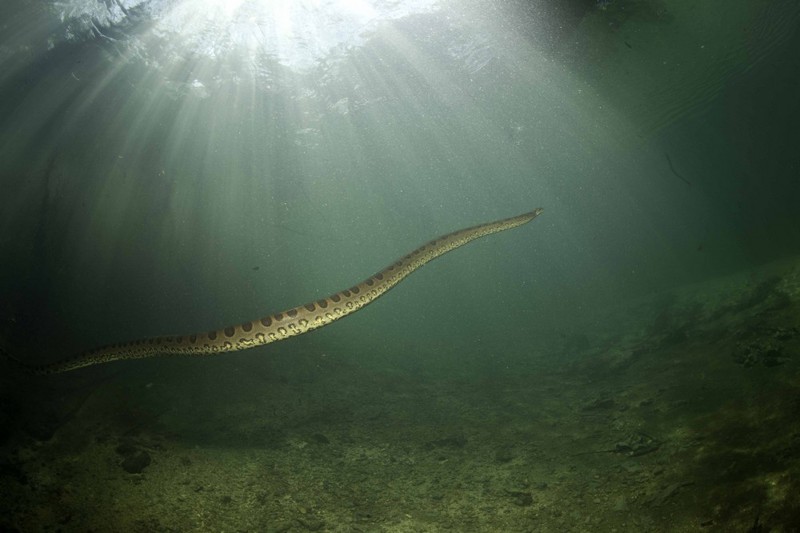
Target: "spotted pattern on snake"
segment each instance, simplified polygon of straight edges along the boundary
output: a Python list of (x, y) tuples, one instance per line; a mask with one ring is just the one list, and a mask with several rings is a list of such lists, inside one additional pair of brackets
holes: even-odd
[(287, 339), (327, 325), (357, 311), (375, 300), (423, 265), (440, 256), (478, 238), (526, 224), (538, 216), (544, 210), (537, 208), (531, 212), (463, 229), (438, 237), (414, 250), (374, 275), (351, 287), (324, 298), (258, 319), (206, 332), (186, 335), (153, 337), (101, 346), (51, 364), (31, 365), (18, 360), (0, 347), (0, 354), (26, 372), (41, 375), (54, 374), (118, 360), (174, 355), (203, 356), (247, 349)]

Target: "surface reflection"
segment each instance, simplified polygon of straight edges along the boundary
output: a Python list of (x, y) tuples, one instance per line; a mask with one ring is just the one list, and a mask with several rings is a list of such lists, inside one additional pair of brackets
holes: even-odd
[(70, 0), (53, 4), (52, 8), (64, 25), (64, 37), (71, 41), (93, 39), (126, 44), (131, 50), (155, 59), (159, 57), (190, 54), (196, 57), (221, 58), (233, 52), (250, 58), (269, 56), (282, 65), (297, 70), (309, 69), (333, 50), (344, 49), (361, 44), (367, 35), (382, 22), (434, 10), (437, 3), (433, 0), (415, 0), (400, 2), (389, 2), (378, 0), (134, 0), (108, 0), (101, 2), (90, 0)]

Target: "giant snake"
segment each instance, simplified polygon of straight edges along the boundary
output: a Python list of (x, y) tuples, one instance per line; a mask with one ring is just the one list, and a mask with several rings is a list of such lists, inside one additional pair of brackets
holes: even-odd
[(459, 230), (439, 237), (421, 246), (357, 285), (321, 299), (255, 320), (203, 333), (177, 336), (163, 336), (101, 346), (50, 364), (30, 365), (14, 358), (0, 347), (0, 354), (30, 373), (42, 375), (59, 373), (122, 359), (135, 359), (166, 355), (180, 355), (201, 356), (248, 349), (293, 337), (327, 325), (357, 311), (377, 299), (424, 264), (475, 239), (522, 225), (531, 221), (543, 211), (540, 207), (531, 212)]

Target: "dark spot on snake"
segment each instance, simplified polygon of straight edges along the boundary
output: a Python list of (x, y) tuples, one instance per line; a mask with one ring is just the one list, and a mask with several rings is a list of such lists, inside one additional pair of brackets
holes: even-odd
[(314, 303), (309, 303), (304, 305), (304, 307), (310, 312), (315, 310), (315, 306)]
[(371, 277), (370, 279), (366, 280), (366, 282), (365, 282), (367, 286), (371, 286), (374, 285), (374, 281)]
[(251, 322), (246, 322), (241, 325), (242, 330), (246, 332), (248, 332), (252, 330), (253, 326)]
[(355, 287), (353, 287), (349, 290), (351, 290), (353, 294), (357, 294), (361, 291), (360, 290), (357, 286)]
[(183, 338), (182, 336), (179, 336), (175, 337), (175, 342), (179, 344), (181, 344), (183, 342)]
[(326, 300), (322, 299), (317, 301), (317, 305), (322, 308), (327, 308), (328, 304), (328, 303)]
[(226, 327), (224, 330), (224, 332), (227, 337), (231, 337), (233, 336), (235, 332), (235, 328), (233, 327)]
[(341, 296), (338, 294), (336, 294), (330, 297), (330, 299), (334, 302), (338, 302), (341, 300)]
[(267, 327), (271, 325), (272, 321), (270, 317), (265, 317), (260, 320), (260, 321), (263, 326)]
[(287, 312), (287, 316), (291, 317), (292, 318), (296, 317), (298, 313), (296, 309), (292, 309), (288, 311)]
[(189, 337), (189, 341), (192, 343), (196, 343), (197, 339), (197, 335), (192, 335)]
[(352, 293), (348, 290), (343, 290), (342, 293), (345, 297), (349, 297), (351, 294)]
[(281, 321), (283, 318), (283, 314), (281, 313), (275, 313), (277, 314), (273, 315), (274, 320), (279, 321)]
[(208, 333), (208, 336), (209, 340), (215, 340), (217, 337), (217, 333), (216, 331), (212, 331)]
[(384, 275), (381, 273), (377, 274), (376, 273), (375, 278), (378, 280), (382, 280), (384, 279)]

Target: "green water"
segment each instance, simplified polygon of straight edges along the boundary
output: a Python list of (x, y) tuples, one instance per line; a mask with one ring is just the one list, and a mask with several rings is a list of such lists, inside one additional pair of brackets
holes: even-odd
[[(741, 1), (722, 10), (678, 2), (673, 5), (613, 2), (603, 10), (590, 6), (557, 34), (552, 21), (515, 7), (455, 6), (376, 25), (364, 43), (297, 70), (231, 46), (208, 58), (173, 45), (161, 44), (172, 56), (134, 31), (128, 44), (139, 52), (86, 36), (69, 40), (53, 31), (57, 46), (49, 51), (30, 34), (8, 32), (3, 89), (5, 191), (10, 201), (2, 218), (9, 263), (6, 291), (17, 292), (21, 272), (31, 286), (46, 284), (44, 301), (60, 310), (49, 327), (69, 329), (80, 343), (207, 328), (280, 310), (348, 286), (438, 233), (543, 206), (548, 210), (536, 226), (479, 244), (431, 268), (346, 328), (345, 340), (379, 327), (388, 338), (462, 338), (459, 322), (512, 335), (515, 320), (550, 328), (578, 318), (591, 320), (597, 304), (753, 265), (795, 251), (798, 240), (793, 208), (797, 195), (793, 91), (796, 71), (780, 68), (797, 44), (790, 2), (768, 7)], [(51, 27), (23, 11), (14, 19)], [(504, 311), (481, 312), (488, 301)]]
[[(31, 362), (48, 362), (97, 345), (153, 336), (204, 331), (278, 312), (350, 287), (437, 235), (544, 207), (543, 215), (523, 227), (481, 239), (426, 266), (376, 302), (353, 316), (301, 338), (211, 360), (146, 360), (87, 370), (81, 387), (110, 378), (121, 388), (111, 395), (165, 414), (156, 425), (185, 436), (181, 446), (251, 444), (248, 405), (261, 405), (264, 383), (236, 376), (270, 375), (287, 405), (308, 396), (317, 408), (327, 402), (318, 390), (344, 391), (337, 401), (382, 403), (381, 394), (355, 399), (345, 391), (372, 388), (416, 396), (422, 386), (441, 391), (462, 379), (480, 392), (480, 383), (521, 379), (566, 361), (578, 364), (613, 353), (613, 342), (646, 332), (667, 308), (680, 315), (673, 291), (757, 272), (764, 265), (796, 258), (800, 241), (800, 131), (799, 8), (795, 2), (595, 1), (335, 3), (205, 3), (192, 7), (180, 2), (56, 3), (13, 0), (0, 7), (0, 188), (3, 200), (0, 212), (0, 340), (8, 350)], [(640, 314), (635, 306), (648, 297), (660, 303)], [(284, 419), (277, 441), (293, 442)], [(212, 428), (198, 428), (195, 416), (215, 421)], [(411, 418), (436, 409), (423, 405)], [(430, 517), (431, 532), (443, 524)], [(334, 380), (313, 388), (327, 374)]]

